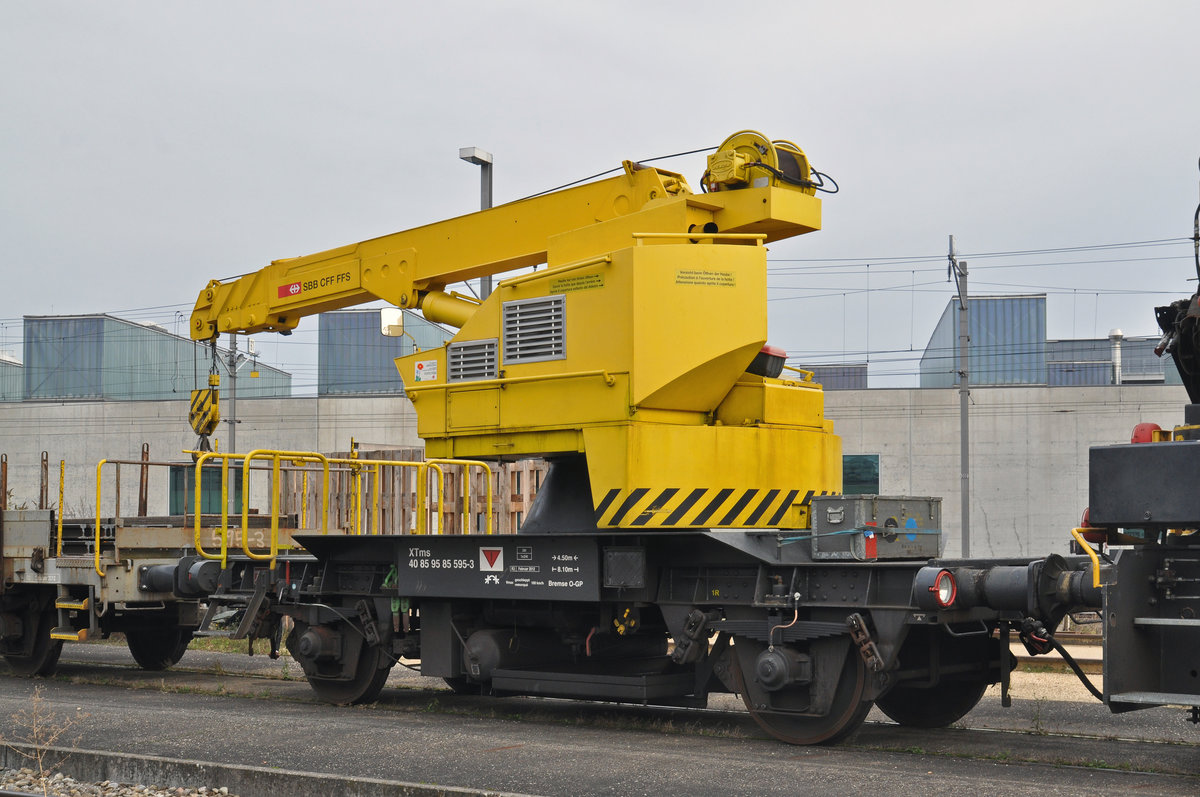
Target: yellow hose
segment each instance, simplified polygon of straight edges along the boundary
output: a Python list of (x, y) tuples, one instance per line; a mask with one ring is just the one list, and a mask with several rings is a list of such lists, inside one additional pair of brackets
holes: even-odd
[(1093, 563), (1093, 588), (1100, 588), (1101, 584), (1100, 579), (1100, 563), (1098, 555), (1087, 540), (1083, 537), (1081, 532), (1089, 529), (1074, 528), (1071, 533), (1075, 540), (1080, 544), (1091, 559)]

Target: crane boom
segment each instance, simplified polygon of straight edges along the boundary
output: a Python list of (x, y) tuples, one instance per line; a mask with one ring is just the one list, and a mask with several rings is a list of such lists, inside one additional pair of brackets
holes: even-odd
[[(275, 261), (259, 271), (228, 282), (212, 281), (201, 293), (191, 320), (191, 337), (205, 340), (224, 332), (291, 331), (303, 316), (378, 299), (460, 329), (447, 346), (396, 359), (429, 456), (498, 459), (548, 457), (555, 461), (543, 492), (562, 495), (552, 523), (560, 531), (567, 515), (581, 528), (636, 526), (806, 526), (808, 495), (841, 489), (840, 444), (824, 416), (821, 388), (804, 375), (787, 379), (752, 366), (766, 342), (766, 243), (819, 229), (821, 209), (807, 158), (797, 145), (745, 130), (730, 137), (710, 156), (698, 195), (680, 174), (627, 162), (618, 176), (299, 258)], [(503, 279), (483, 302), (446, 292), (454, 282), (541, 264), (547, 269)]]
[[(591, 244), (601, 246), (632, 231), (681, 232), (705, 228), (727, 232), (764, 232), (770, 241), (819, 228), (819, 202), (812, 197), (813, 189), (794, 186), (766, 171), (746, 181), (760, 184), (761, 202), (729, 193), (697, 197), (680, 174), (625, 161), (621, 175), (306, 256), (276, 260), (257, 271), (226, 282), (211, 280), (196, 301), (190, 324), (191, 338), (202, 341), (221, 333), (291, 332), (303, 317), (381, 299), (399, 308), (421, 309), (430, 319), (460, 327), (473, 310), (469, 302), (445, 301), (444, 287), (456, 282), (554, 262), (558, 242), (561, 260), (588, 256), (577, 243), (560, 240), (565, 233), (587, 230)], [(798, 164), (795, 173), (808, 180), (807, 160), (794, 144), (791, 149), (771, 147), (764, 162)], [(795, 223), (796, 200), (808, 198), (801, 223)], [(727, 141), (720, 153), (722, 163), (738, 150)]]

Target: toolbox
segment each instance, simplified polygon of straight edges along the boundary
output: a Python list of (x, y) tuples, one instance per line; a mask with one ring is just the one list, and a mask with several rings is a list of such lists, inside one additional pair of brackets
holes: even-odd
[(927, 559), (939, 557), (942, 550), (941, 499), (932, 497), (902, 497), (867, 495), (829, 495), (813, 497), (812, 502), (812, 554), (815, 559), (842, 559), (862, 561), (897, 559)]

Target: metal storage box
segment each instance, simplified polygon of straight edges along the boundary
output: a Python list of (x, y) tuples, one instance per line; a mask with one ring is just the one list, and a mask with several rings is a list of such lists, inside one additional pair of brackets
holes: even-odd
[(812, 503), (812, 554), (815, 559), (842, 559), (863, 561), (879, 559), (929, 559), (938, 557), (942, 551), (941, 499), (932, 497), (900, 497), (865, 495), (844, 496), (832, 495), (814, 497)]

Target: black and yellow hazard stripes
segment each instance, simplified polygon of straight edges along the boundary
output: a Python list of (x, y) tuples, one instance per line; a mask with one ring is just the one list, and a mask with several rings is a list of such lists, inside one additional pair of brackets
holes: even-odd
[(189, 422), (194, 431), (199, 435), (208, 435), (216, 430), (219, 419), (219, 391), (215, 386), (192, 391), (189, 415)]
[(636, 488), (626, 490), (610, 489), (597, 505), (595, 515), (597, 526), (604, 528), (686, 528), (709, 527), (748, 528), (806, 527), (802, 520), (816, 491), (778, 488), (670, 488), (662, 489)]

